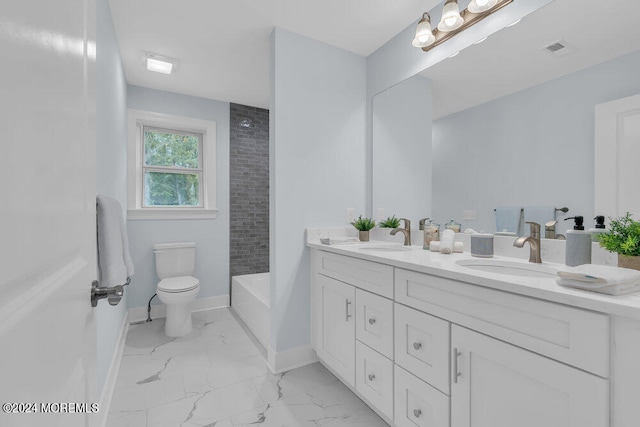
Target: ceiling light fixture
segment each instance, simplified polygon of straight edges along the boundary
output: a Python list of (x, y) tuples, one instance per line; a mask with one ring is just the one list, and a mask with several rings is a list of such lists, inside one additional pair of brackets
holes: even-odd
[(422, 48), (430, 45), (435, 42), (435, 38), (433, 34), (430, 21), (430, 14), (425, 12), (422, 17), (417, 26), (415, 38), (412, 42), (412, 46)]
[(412, 42), (413, 46), (420, 48), (425, 52), (437, 46), (459, 33), (475, 24), (505, 6), (513, 2), (515, 0), (473, 0), (469, 3), (468, 8), (460, 12), (457, 0), (446, 0), (443, 7), (441, 19), (435, 30), (431, 30), (430, 16), (429, 13), (424, 13), (417, 26), (415, 38)]
[(145, 65), (148, 70), (164, 74), (171, 74), (175, 67), (176, 60), (170, 58), (158, 55), (152, 54), (145, 54)]

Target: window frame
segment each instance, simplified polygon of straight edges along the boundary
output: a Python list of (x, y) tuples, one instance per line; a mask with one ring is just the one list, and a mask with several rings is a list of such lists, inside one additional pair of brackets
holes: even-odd
[[(128, 109), (127, 174), (127, 198), (128, 202), (127, 219), (132, 220), (167, 219), (211, 219), (216, 218), (218, 210), (216, 204), (216, 122), (166, 114), (138, 110)], [(199, 169), (146, 166), (144, 162), (144, 127), (163, 130), (183, 132), (203, 135), (200, 142)], [(188, 206), (144, 206), (144, 170), (149, 169), (164, 169), (168, 171), (179, 171), (200, 173), (201, 178), (199, 183), (200, 207)]]

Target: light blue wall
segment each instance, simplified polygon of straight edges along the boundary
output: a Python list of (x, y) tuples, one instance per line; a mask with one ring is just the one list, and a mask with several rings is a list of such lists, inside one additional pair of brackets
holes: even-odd
[[(435, 121), (433, 127), (433, 216), (443, 222), (451, 218), (461, 219), (463, 210), (476, 209), (478, 221), (462, 223), (477, 230), (495, 231), (495, 219), (493, 209), (497, 206), (528, 206), (545, 205), (566, 206), (570, 208), (569, 216), (584, 215), (586, 226), (592, 226), (594, 214), (594, 105), (640, 93), (640, 51), (627, 55)], [(558, 228), (563, 231), (568, 228), (568, 222)]]
[(377, 208), (384, 208), (386, 217), (394, 215), (399, 218), (405, 217), (413, 221), (412, 228), (418, 228), (418, 219), (431, 216), (431, 195), (432, 183), (431, 168), (432, 126), (431, 79), (416, 75), (375, 96), (373, 106), (373, 215), (377, 215)]
[[(111, 17), (108, 0), (98, 0), (96, 5), (97, 21), (96, 39), (97, 49), (96, 84), (97, 92), (96, 123), (97, 139), (97, 191), (102, 194), (116, 198), (126, 211), (126, 82)], [(117, 306), (113, 307), (103, 302), (95, 308), (97, 333), (97, 372), (99, 392), (103, 389), (126, 314), (126, 294), (125, 299)]]
[(307, 226), (346, 226), (345, 208), (352, 207), (358, 212), (364, 212), (365, 180), (364, 160), (365, 138), (366, 61), (364, 57), (276, 28), (272, 34), (272, 77), (270, 117), (270, 245), (272, 337), (271, 346), (278, 352), (310, 343), (309, 266), (309, 253), (305, 246), (304, 231)]
[(217, 218), (212, 220), (131, 220), (127, 222), (131, 252), (136, 272), (134, 279), (129, 289), (129, 307), (137, 307), (146, 306), (149, 299), (155, 292), (158, 279), (155, 272), (155, 263), (152, 248), (153, 244), (161, 242), (190, 241), (196, 242), (196, 276), (200, 281), (201, 287), (199, 298), (224, 295), (229, 295), (229, 120), (230, 108), (229, 103), (133, 86), (128, 86), (127, 95), (127, 108), (176, 115), (186, 117), (216, 121), (216, 201), (218, 212)]

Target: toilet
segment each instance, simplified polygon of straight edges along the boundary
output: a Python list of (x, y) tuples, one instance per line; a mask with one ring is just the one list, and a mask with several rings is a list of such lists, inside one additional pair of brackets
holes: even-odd
[(199, 280), (193, 276), (195, 269), (195, 242), (183, 242), (181, 243), (162, 243), (153, 245), (157, 275), (160, 280), (157, 286), (157, 296), (167, 307), (165, 326), (165, 334), (169, 337), (179, 337), (189, 334), (192, 330), (192, 323), (190, 305), (196, 298), (200, 289)]

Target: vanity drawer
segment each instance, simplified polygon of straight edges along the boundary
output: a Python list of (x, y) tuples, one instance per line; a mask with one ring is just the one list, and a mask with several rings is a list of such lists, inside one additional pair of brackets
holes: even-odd
[(504, 292), (440, 277), (399, 269), (395, 270), (395, 299), (399, 302), (458, 324), (577, 367), (604, 377), (609, 377), (609, 319), (607, 315), (524, 296)]
[(444, 393), (449, 395), (449, 364), (450, 342), (450, 323), (422, 312), (395, 303), (395, 362), (422, 380), (430, 384)]
[(393, 359), (393, 301), (356, 288), (356, 338), (367, 345), (390, 359)]
[(376, 294), (389, 298), (393, 298), (394, 274), (393, 267), (381, 264), (326, 252), (322, 251), (318, 251), (317, 267), (319, 273), (350, 284)]
[(450, 401), (449, 397), (414, 376), (397, 365), (394, 368), (394, 422), (397, 427), (449, 427), (450, 415)]
[(356, 343), (356, 390), (376, 408), (380, 412), (391, 420), (393, 419), (393, 391), (394, 387), (393, 374), (393, 362), (357, 340)]

